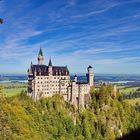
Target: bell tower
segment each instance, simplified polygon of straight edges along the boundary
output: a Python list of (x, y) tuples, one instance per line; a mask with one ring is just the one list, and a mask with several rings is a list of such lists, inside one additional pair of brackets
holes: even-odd
[(43, 61), (44, 59), (42, 49), (40, 48), (38, 55), (38, 65), (43, 65)]

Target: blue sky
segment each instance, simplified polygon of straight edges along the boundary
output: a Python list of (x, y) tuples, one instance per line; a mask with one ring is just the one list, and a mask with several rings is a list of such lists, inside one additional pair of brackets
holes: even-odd
[(45, 59), (45, 64), (48, 64), (48, 60), (51, 56), (54, 65), (68, 65), (71, 73), (85, 73), (86, 69), (89, 64), (93, 66), (95, 73), (113, 73), (140, 74), (140, 0), (19, 0), (4, 0), (0, 2), (0, 15), (5, 21), (3, 25), (0, 25), (0, 74), (7, 73), (26, 73), (31, 61), (35, 64), (37, 63), (37, 55), (40, 47), (42, 47)]

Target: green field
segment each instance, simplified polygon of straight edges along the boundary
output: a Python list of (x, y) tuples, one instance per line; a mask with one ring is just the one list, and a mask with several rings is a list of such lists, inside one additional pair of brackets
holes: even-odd
[(140, 87), (135, 87), (127, 86), (121, 85), (117, 85), (117, 87), (120, 93), (125, 94), (129, 94), (134, 92), (139, 88), (140, 88)]
[[(118, 85), (117, 87), (120, 93), (123, 94), (128, 94), (133, 93), (139, 88), (140, 88), (140, 87), (135, 87), (130, 86)], [(132, 99), (126, 99), (125, 101), (132, 105), (133, 106), (137, 105), (135, 104), (140, 104), (140, 98), (134, 98)]]
[[(21, 91), (27, 91), (27, 84), (25, 83), (3, 83), (5, 84), (0, 84), (1, 87), (2, 85), (3, 89), (3, 93), (7, 96), (11, 96), (21, 93)], [(136, 91), (139, 87), (126, 86), (122, 85), (117, 85), (117, 87), (120, 93), (125, 94), (130, 94), (130, 91), (132, 93)]]
[(0, 84), (0, 87), (1, 85), (3, 90), (1, 91), (7, 96), (13, 96), (22, 92), (23, 91), (27, 91), (27, 84), (25, 83), (3, 83), (5, 84)]

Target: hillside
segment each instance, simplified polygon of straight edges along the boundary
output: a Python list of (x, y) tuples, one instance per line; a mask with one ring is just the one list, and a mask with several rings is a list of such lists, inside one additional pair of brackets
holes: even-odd
[(0, 139), (17, 140), (78, 140), (94, 140), (92, 139), (101, 140), (114, 140), (122, 136), (130, 133), (139, 127), (140, 123), (140, 113), (133, 107), (128, 103), (122, 100), (121, 96), (119, 96), (119, 92), (117, 98), (113, 98), (110, 96), (112, 92), (112, 85), (103, 86), (98, 90), (92, 89), (91, 94), (91, 102), (88, 108), (81, 110), (77, 111), (74, 106), (69, 104), (69, 103), (64, 101), (63, 97), (59, 95), (54, 95), (53, 97), (41, 99), (35, 103), (24, 93), (11, 97), (7, 97), (2, 94), (0, 96)]

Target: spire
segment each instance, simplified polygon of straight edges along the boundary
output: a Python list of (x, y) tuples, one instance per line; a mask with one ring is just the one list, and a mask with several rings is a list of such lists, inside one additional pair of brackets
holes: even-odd
[(48, 66), (52, 66), (52, 62), (50, 57)]
[(43, 65), (43, 61), (44, 59), (42, 49), (40, 48), (38, 55), (38, 65)]
[(31, 68), (33, 64), (31, 60), (31, 62), (30, 66)]
[(41, 48), (40, 46), (39, 54), (37, 54), (43, 56), (43, 53)]

